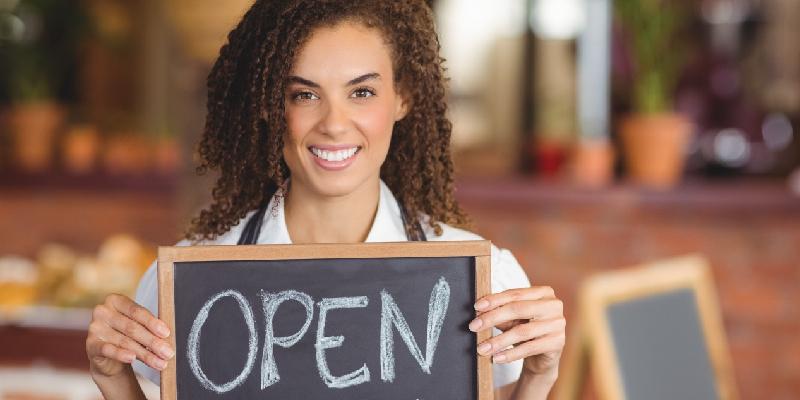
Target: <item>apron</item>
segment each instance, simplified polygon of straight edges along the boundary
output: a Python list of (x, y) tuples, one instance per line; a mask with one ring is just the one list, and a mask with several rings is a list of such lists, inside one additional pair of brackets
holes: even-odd
[[(241, 235), (236, 245), (252, 245), (257, 244), (259, 236), (261, 231), (263, 220), (269, 204), (265, 204), (255, 213), (249, 218)], [(415, 220), (412, 225), (412, 231), (410, 235), (407, 231), (407, 241), (427, 241), (426, 236), (418, 220)], [(401, 216), (404, 227), (408, 225), (407, 220), (407, 213), (404, 206), (400, 205)]]

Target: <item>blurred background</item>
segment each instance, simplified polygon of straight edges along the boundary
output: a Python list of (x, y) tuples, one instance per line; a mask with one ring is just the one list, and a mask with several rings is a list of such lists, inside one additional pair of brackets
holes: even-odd
[[(688, 253), (700, 253), (710, 260), (741, 398), (797, 399), (800, 393), (800, 109), (800, 0), (432, 0), (450, 79), (449, 100), (459, 199), (475, 221), (475, 231), (514, 253), (535, 285), (551, 285), (565, 302), (568, 322), (574, 320), (578, 287), (591, 274)], [(84, 343), (91, 307), (109, 292), (133, 294), (139, 277), (155, 257), (157, 245), (174, 245), (188, 221), (209, 199), (213, 178), (194, 175), (193, 151), (204, 125), (206, 76), (226, 35), (252, 1), (242, 0), (0, 0), (0, 399), (99, 399), (87, 373)], [(591, 385), (585, 386), (583, 398), (596, 397)]]

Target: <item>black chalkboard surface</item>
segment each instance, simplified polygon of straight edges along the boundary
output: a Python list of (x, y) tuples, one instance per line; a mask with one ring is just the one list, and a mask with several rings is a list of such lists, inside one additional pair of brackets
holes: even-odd
[(277, 399), (487, 399), (491, 397), (491, 367), (486, 358), (476, 356), (477, 336), (466, 328), (474, 313), (473, 304), (476, 298), (489, 293), (489, 241), (332, 245), (284, 245), (161, 247), (159, 253), (160, 316), (171, 326), (177, 355), (162, 374), (162, 399), (272, 398)]

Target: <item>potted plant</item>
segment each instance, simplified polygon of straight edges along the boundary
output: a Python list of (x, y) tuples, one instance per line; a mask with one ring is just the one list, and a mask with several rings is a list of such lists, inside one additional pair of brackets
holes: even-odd
[(673, 97), (684, 60), (681, 49), (674, 46), (678, 39), (685, 16), (680, 4), (667, 0), (617, 0), (615, 4), (616, 14), (622, 27), (632, 65), (631, 95), (633, 112), (620, 120), (619, 131), (623, 147), (623, 156), (629, 177), (637, 183), (656, 188), (668, 188), (674, 186), (680, 179), (683, 169), (686, 148), (693, 130), (692, 123), (687, 117), (673, 111)]
[(65, 99), (74, 94), (70, 89), (80, 39), (87, 21), (79, 3), (53, 0), (22, 0), (5, 4), (6, 9), (0, 10), (8, 20), (14, 20), (13, 27), (0, 48), (2, 89), (4, 99), (11, 105), (8, 117), (16, 163), (23, 171), (40, 172), (49, 168), (52, 162), (56, 134), (64, 119), (65, 113), (63, 104)]

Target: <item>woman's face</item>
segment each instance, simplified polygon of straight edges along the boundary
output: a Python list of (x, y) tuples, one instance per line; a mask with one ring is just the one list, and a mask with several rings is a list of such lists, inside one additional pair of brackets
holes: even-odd
[(380, 177), (380, 169), (388, 152), (394, 123), (404, 117), (407, 107), (394, 86), (391, 51), (379, 31), (355, 23), (345, 22), (332, 27), (320, 28), (314, 31), (305, 45), (301, 48), (289, 75), (285, 97), (285, 108), (288, 131), (283, 151), (284, 157), (292, 175), (292, 186), (302, 185), (304, 190), (324, 196), (340, 196), (352, 193), (365, 185), (376, 184)]

